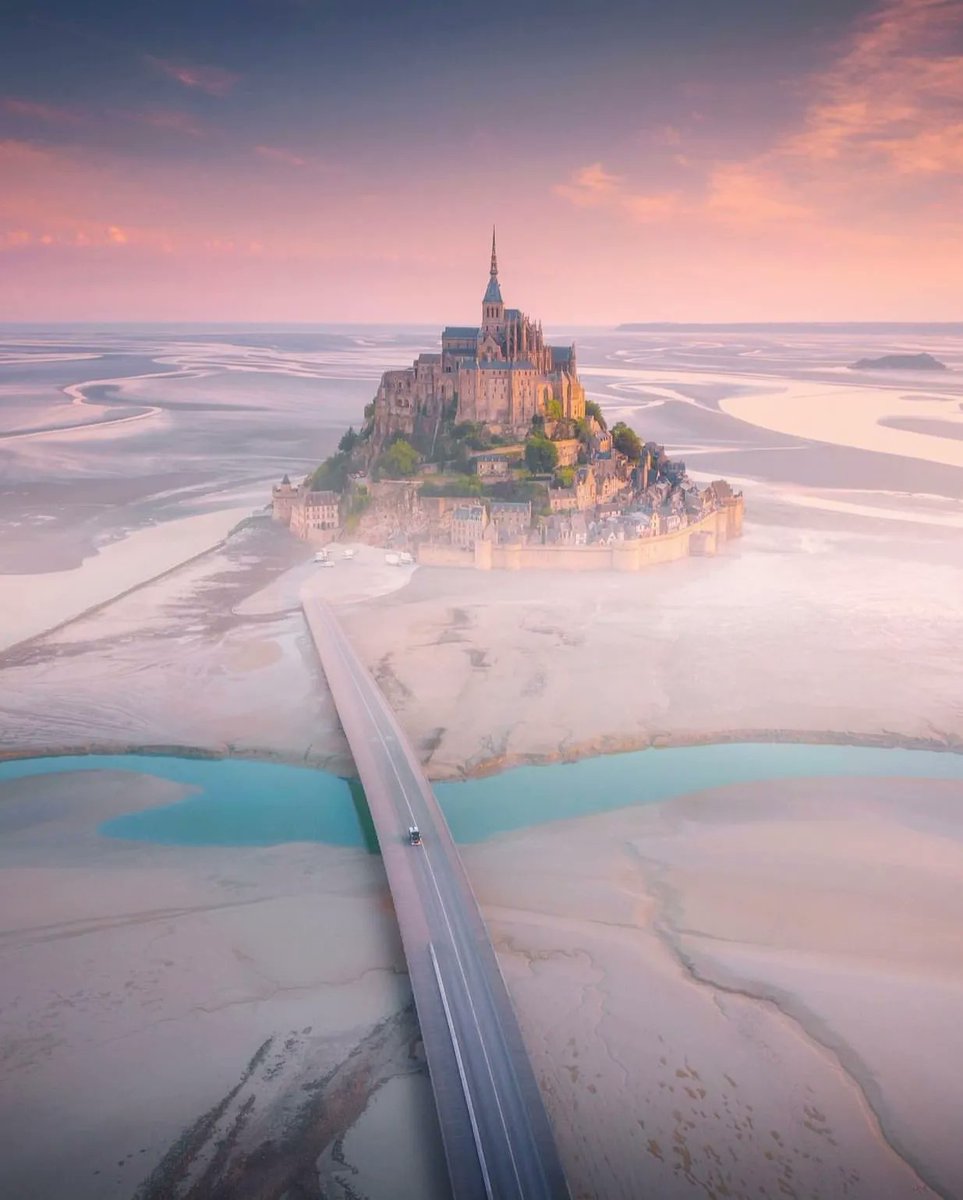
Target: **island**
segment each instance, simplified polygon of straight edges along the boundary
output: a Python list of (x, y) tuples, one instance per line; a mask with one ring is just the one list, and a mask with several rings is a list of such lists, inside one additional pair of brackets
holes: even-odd
[(948, 369), (946, 364), (927, 353), (897, 353), (880, 356), (876, 358), (863, 358), (850, 365), (851, 370), (936, 371), (943, 371)]
[(700, 489), (688, 475), (685, 464), (620, 420), (609, 428), (599, 404), (588, 400), (578, 375), (576, 346), (547, 344), (540, 322), (503, 303), (493, 230), (490, 269), (478, 326), (448, 326), (442, 331), (440, 353), (421, 353), (410, 367), (386, 371), (357, 431), (349, 427), (334, 454), (297, 485), (286, 475), (272, 493), (273, 515), (297, 536), (322, 545), (342, 536), (414, 555), (420, 564), (488, 569), (635, 569), (692, 555), (711, 555), (742, 532), (743, 497), (721, 478)]

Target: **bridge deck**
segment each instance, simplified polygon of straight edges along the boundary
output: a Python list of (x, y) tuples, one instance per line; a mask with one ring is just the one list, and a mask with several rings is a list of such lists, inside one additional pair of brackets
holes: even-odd
[[(548, 1118), (493, 948), (456, 847), (420, 764), (376, 683), (355, 654), (333, 614), (321, 600), (303, 597), (304, 611), (362, 782), (379, 840), (405, 951), (455, 1200), (562, 1200), (569, 1195)], [(408, 826), (417, 825), (423, 834), (421, 847), (407, 844)]]

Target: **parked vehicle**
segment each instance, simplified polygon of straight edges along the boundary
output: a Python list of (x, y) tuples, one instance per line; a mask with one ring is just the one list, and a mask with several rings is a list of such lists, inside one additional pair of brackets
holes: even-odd
[(417, 826), (410, 826), (408, 830), (408, 840), (410, 845), (421, 845), (422, 840), (420, 831)]
[(392, 566), (400, 565), (401, 561), (399, 553), (389, 552), (385, 554), (385, 563)]
[(353, 559), (356, 555), (356, 550), (352, 548), (347, 548), (342, 551), (342, 556), (345, 560), (349, 560)]
[(399, 556), (400, 565), (411, 565), (415, 562), (413, 556), (407, 552), (402, 552)]
[(326, 549), (319, 549), (314, 556), (314, 561), (317, 563), (325, 563), (328, 559), (328, 553)]
[(327, 558), (320, 563), (321, 568), (334, 568), (336, 564), (333, 559)]

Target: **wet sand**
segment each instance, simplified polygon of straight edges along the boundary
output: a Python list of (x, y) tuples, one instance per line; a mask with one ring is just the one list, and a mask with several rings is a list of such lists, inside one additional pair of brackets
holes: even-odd
[(574, 1196), (793, 1196), (889, 1198), (963, 1194), (963, 1163), (955, 1117), (963, 1105), (963, 1040), (958, 1019), (963, 993), (963, 787), (954, 783), (824, 779), (761, 783), (710, 791), (662, 804), (533, 828), (465, 848), (465, 860), (490, 925), (557, 1128)]
[(0, 575), (0, 611), (4, 615), (0, 630), (0, 651), (52, 629), (184, 563), (220, 543), (235, 526), (251, 515), (252, 507), (245, 505), (182, 518), (133, 532), (119, 541), (105, 545), (75, 569), (34, 575)]
[[(465, 861), (490, 927), (553, 1118), (574, 1197), (771, 1195), (867, 1198), (963, 1195), (963, 1168), (953, 1115), (961, 1107), (959, 1006), (963, 991), (963, 791), (957, 782), (851, 779), (793, 779), (716, 789), (667, 802), (538, 826), (464, 848)], [(361, 852), (312, 844), (255, 849), (148, 846), (97, 837), (95, 825), (115, 813), (176, 800), (183, 788), (145, 776), (95, 772), (9, 782), (0, 787), (0, 1041), (5, 1067), (0, 1086), (0, 1188), (25, 1200), (45, 1200), (68, 1174), (78, 1200), (129, 1197), (139, 1185), (146, 1200), (200, 1200), (228, 1180), (236, 1197), (259, 1196), (265, 1180), (320, 1179), (329, 1196), (432, 1200), (445, 1194), (439, 1150), (396, 932), (379, 860)]]
[[(214, 1180), (241, 1179), (232, 1196), (258, 1195), (248, 1161), (282, 1145), (287, 1158), (274, 1166), (295, 1181), (293, 1165), (336, 1147), (386, 1081), (424, 1071), (401, 952), (379, 859), (364, 852), (312, 844), (255, 849), (149, 846), (97, 837), (95, 823), (114, 814), (179, 799), (181, 786), (135, 774), (85, 772), (0, 784), (0, 1046), (4, 1067), (0, 1080), (0, 1194), (24, 1200), (49, 1200), (70, 1179), (70, 1195), (78, 1200), (127, 1200), (142, 1183), (144, 1200), (209, 1197)], [(420, 1141), (394, 1146), (396, 1170), (438, 1180), (424, 1164), (442, 1161), (425, 1105)]]

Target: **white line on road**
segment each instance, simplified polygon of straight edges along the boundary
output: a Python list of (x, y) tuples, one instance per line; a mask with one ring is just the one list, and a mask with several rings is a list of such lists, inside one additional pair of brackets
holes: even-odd
[[(508, 1126), (501, 1103), (485, 1039), (481, 1029), (464, 966), (455, 936), (427, 850), (423, 847), (422, 852), (438, 901), (439, 907), (447, 928), (468, 1003), (491, 1084), (493, 1097), (505, 1135), (505, 1141), (518, 1187), (519, 1195), (524, 1196), (525, 1191), (522, 1184)], [(323, 615), (328, 617), (328, 623), (333, 635), (333, 642), (346, 668), (357, 695), (365, 709), (383, 747), (404, 799), (413, 823), (417, 825), (406, 790), (379, 723), (354, 675), (357, 668), (348, 657), (342, 645), (345, 636), (332, 618), (322, 610)], [(514, 1078), (514, 1071), (509, 1060), (509, 1065)], [(470, 1105), (470, 1098), (466, 1092), (466, 1100)]]
[(430, 954), (455, 1056), (458, 1071), (468, 1110), (470, 1122), (482, 1173), (486, 1192), (490, 1200), (493, 1200), (492, 1188), (473, 1104), (471, 1098), (457, 1034), (455, 1030), (445, 988), (433, 943), (429, 943)]

